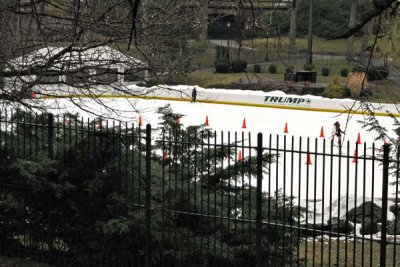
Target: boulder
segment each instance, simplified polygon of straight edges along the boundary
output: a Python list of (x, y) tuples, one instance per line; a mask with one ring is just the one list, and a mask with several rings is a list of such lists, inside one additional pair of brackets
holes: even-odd
[(360, 230), (360, 234), (365, 235), (369, 235), (378, 233), (381, 229), (380, 225), (377, 224), (379, 223), (369, 220), (365, 220)]
[(400, 202), (399, 204), (398, 202), (396, 206), (396, 203), (392, 205), (390, 207), (390, 211), (397, 217), (399, 214), (400, 216)]
[(330, 227), (330, 231), (333, 233), (340, 233), (347, 234), (351, 233), (354, 229), (354, 227), (352, 223), (350, 222), (346, 222), (345, 220), (341, 220), (336, 217), (334, 217), (329, 220), (328, 219), (328, 224)]
[(351, 221), (355, 223), (362, 223), (364, 217), (364, 221), (379, 222), (381, 222), (381, 217), (382, 211), (381, 207), (380, 207), (374, 203), (367, 201), (362, 204), (356, 208), (349, 210), (347, 214), (349, 221)]
[(399, 235), (400, 233), (400, 223), (398, 220), (397, 222), (393, 222), (389, 223), (387, 230), (387, 234), (390, 235)]

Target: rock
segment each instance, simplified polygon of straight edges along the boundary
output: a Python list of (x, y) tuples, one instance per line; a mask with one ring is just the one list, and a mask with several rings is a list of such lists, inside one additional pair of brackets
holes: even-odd
[(365, 220), (363, 225), (362, 226), (360, 230), (360, 234), (365, 235), (369, 235), (378, 233), (381, 229), (380, 224), (379, 226), (377, 222), (374, 222), (370, 220)]
[(329, 220), (328, 219), (328, 224), (332, 233), (342, 233), (346, 234), (351, 233), (354, 229), (354, 228), (353, 224), (344, 220), (341, 220), (336, 217), (334, 217)]
[(347, 214), (349, 221), (351, 221), (355, 223), (361, 223), (363, 222), (363, 218), (364, 216), (364, 221), (381, 222), (381, 215), (382, 211), (381, 207), (369, 201), (365, 202), (356, 208), (351, 209)]
[[(324, 224), (318, 223), (320, 224), (314, 224), (310, 223), (306, 225), (306, 224), (301, 225), (302, 228), (307, 228), (303, 230), (302, 231), (302, 235), (307, 237), (316, 236), (322, 235), (328, 233), (330, 228), (328, 224)], [(314, 233), (314, 227), (315, 229), (315, 236)], [(321, 233), (321, 231), (325, 232), (326, 233)]]
[(326, 224), (323, 224), (319, 223), (321, 224), (316, 224), (315, 227), (316, 230), (323, 231), (329, 231), (330, 226), (329, 225), (325, 223)]
[(398, 205), (394, 204), (390, 206), (390, 211), (397, 217), (399, 214), (400, 216), (400, 203), (398, 203), (396, 204)]
[(388, 235), (399, 235), (400, 233), (400, 222), (398, 221), (396, 222), (392, 222), (388, 225), (387, 232)]

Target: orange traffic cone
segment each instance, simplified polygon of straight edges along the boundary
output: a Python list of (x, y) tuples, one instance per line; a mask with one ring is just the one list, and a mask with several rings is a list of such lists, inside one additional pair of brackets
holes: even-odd
[(355, 149), (353, 158), (352, 163), (358, 163), (357, 156), (357, 149), (356, 151)]
[(206, 119), (204, 124), (205, 126), (209, 126), (209, 123), (208, 116), (206, 116)]
[(243, 121), (242, 128), (245, 129), (247, 128), (246, 124), (246, 120), (244, 117)]
[(138, 121), (138, 126), (142, 126), (143, 125), (142, 121), (142, 117), (140, 115)]
[(242, 152), (243, 151), (239, 150), (238, 157), (238, 161), (242, 161), (243, 159)]
[(360, 133), (358, 133), (357, 142), (357, 144), (361, 144)]
[(284, 133), (288, 133), (288, 126), (287, 121), (285, 124)]
[(306, 165), (312, 165), (311, 158), (311, 156), (309, 152), (307, 154), (307, 158)]
[(324, 135), (324, 129), (322, 125), (320, 133), (320, 137), (322, 138), (326, 137)]

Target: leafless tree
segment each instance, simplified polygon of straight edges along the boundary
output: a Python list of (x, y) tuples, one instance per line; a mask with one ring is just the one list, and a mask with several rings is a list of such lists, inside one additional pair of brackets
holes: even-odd
[(127, 76), (134, 80), (143, 79), (143, 73), (147, 71), (154, 73), (174, 73), (182, 71), (182, 66), (190, 64), (190, 52), (186, 48), (186, 40), (195, 30), (201, 26), (198, 22), (199, 13), (184, 1), (168, 0), (0, 0), (0, 35), (2, 39), (0, 46), (0, 99), (12, 102), (24, 103), (23, 99), (30, 96), (32, 91), (49, 96), (59, 93), (61, 88), (68, 93), (82, 93), (96, 97), (96, 90), (105, 87), (124, 94), (142, 94), (147, 92), (133, 92), (120, 81)]
[(373, 6), (373, 8), (362, 17), (362, 19), (347, 31), (344, 33), (332, 39), (348, 38), (361, 30), (367, 23), (371, 21), (375, 18), (380, 16), (385, 12), (387, 12), (391, 14), (391, 15), (395, 15), (399, 6), (400, 6), (400, 2), (397, 0), (372, 0)]

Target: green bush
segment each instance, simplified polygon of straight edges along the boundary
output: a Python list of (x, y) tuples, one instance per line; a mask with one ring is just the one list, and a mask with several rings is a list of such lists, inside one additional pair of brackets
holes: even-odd
[(380, 75), (376, 69), (375, 67), (371, 66), (368, 68), (367, 77), (368, 81), (380, 80), (381, 79)]
[[(236, 61), (233, 61), (231, 64), (231, 70), (234, 72), (238, 73), (243, 72), (245, 68), (243, 67), (245, 66), (243, 62), (240, 60)], [(247, 66), (247, 63), (246, 64)]]
[(340, 83), (338, 78), (336, 77), (334, 77), (333, 82), (326, 87), (324, 91), (324, 96), (331, 98), (342, 98), (344, 97), (344, 93), (345, 87), (341, 84)]
[(389, 69), (385, 67), (381, 66), (377, 67), (375, 67), (376, 72), (377, 70), (378, 75), (378, 79), (384, 79), (388, 78), (389, 74)]
[(343, 77), (347, 77), (348, 75), (348, 69), (346, 68), (342, 68), (340, 72), (340, 75)]
[(275, 64), (271, 64), (269, 67), (269, 73), (274, 74), (278, 73), (277, 72), (277, 66)]
[(382, 77), (375, 67), (370, 65), (368, 68), (368, 73), (366, 67), (362, 65), (356, 65), (358, 66), (354, 66), (353, 71), (356, 72), (366, 72), (367, 74), (367, 80), (370, 81), (381, 80), (382, 78)]
[(325, 68), (322, 68), (321, 72), (323, 77), (324, 75), (325, 77), (330, 75), (330, 70), (328, 68), (324, 67)]
[(215, 69), (217, 73), (228, 73), (230, 69), (230, 65), (228, 60), (220, 59), (215, 62)]
[(238, 62), (241, 66), (243, 69), (244, 71), (247, 67), (247, 61), (241, 59), (239, 60), (238, 61)]
[(353, 67), (353, 72), (365, 72), (366, 70), (364, 66), (362, 65), (357, 65)]
[(257, 64), (255, 64), (254, 67), (254, 72), (256, 73), (260, 73), (261, 71), (261, 65)]

